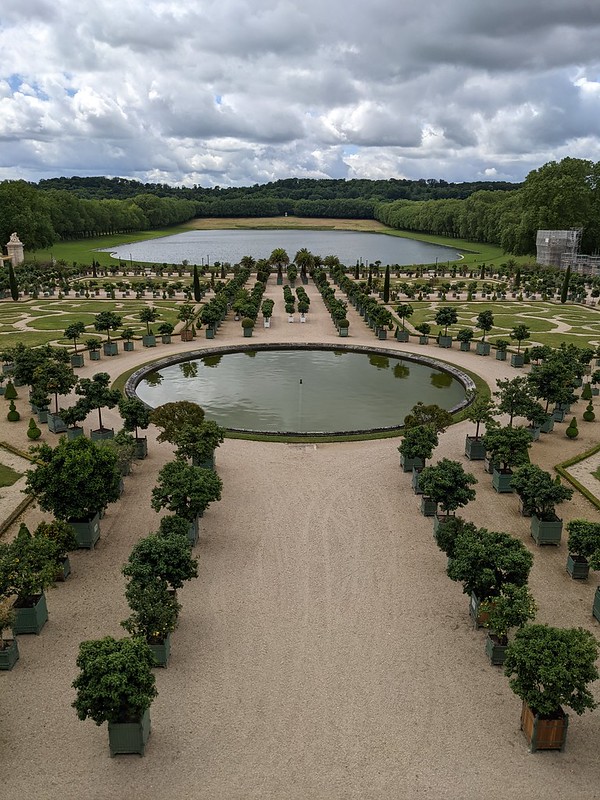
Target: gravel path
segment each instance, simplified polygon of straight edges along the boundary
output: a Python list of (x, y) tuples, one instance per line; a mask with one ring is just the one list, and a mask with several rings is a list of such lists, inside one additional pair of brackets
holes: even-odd
[[(121, 500), (108, 509), (96, 551), (73, 553), (73, 577), (47, 594), (51, 619), (40, 635), (19, 637), (21, 659), (14, 671), (0, 675), (0, 797), (4, 800), (120, 800), (126, 798), (197, 800), (383, 800), (398, 798), (470, 800), (522, 797), (545, 800), (548, 794), (571, 799), (600, 798), (599, 714), (572, 715), (566, 752), (530, 755), (519, 729), (520, 704), (500, 670), (486, 663), (483, 632), (469, 626), (467, 597), (445, 575), (446, 559), (433, 542), (431, 520), (421, 517), (408, 475), (400, 473), (396, 439), (337, 444), (295, 445), (227, 440), (218, 451), (217, 466), (224, 483), (223, 499), (205, 514), (199, 546), (200, 577), (179, 593), (183, 607), (168, 669), (156, 671), (159, 695), (151, 709), (153, 729), (145, 757), (109, 758), (106, 727), (80, 722), (71, 707), (77, 648), (83, 639), (124, 634), (118, 623), (127, 616), (120, 569), (136, 540), (156, 529), (158, 517), (148, 503), (158, 469), (171, 458), (170, 447), (157, 444), (149, 430), (149, 459), (137, 463)], [(535, 553), (531, 587), (539, 607), (539, 621), (600, 631), (590, 614), (596, 581), (572, 582), (565, 573), (566, 547), (536, 549), (514, 497), (495, 494), (480, 462), (468, 465), (479, 480), (477, 498), (463, 514), (481, 526), (510, 531)], [(313, 303), (307, 324), (288, 324), (282, 308), (282, 288), (269, 284), (268, 294), (277, 302), (272, 328), (255, 330), (256, 341), (339, 341), (313, 285), (306, 287)], [(599, 423), (581, 424), (577, 442), (566, 440), (563, 424), (533, 446), (532, 459), (546, 468), (594, 445)], [(490, 382), (516, 374), (507, 364), (465, 353), (389, 342), (387, 346), (440, 357), (470, 368)], [(203, 345), (197, 341), (135, 351), (80, 370), (85, 376), (100, 368), (116, 375), (150, 358)], [(462, 422), (446, 432), (434, 457), (462, 458), (464, 436), (472, 426)], [(24, 421), (14, 426), (0, 419), (0, 438), (24, 448), (27, 405), (18, 400)], [(578, 494), (560, 511), (566, 520), (579, 516), (598, 520), (598, 513)], [(349, 343), (380, 345), (352, 309)], [(242, 342), (240, 324), (227, 320), (214, 343)], [(44, 515), (33, 507), (24, 518), (33, 527)]]

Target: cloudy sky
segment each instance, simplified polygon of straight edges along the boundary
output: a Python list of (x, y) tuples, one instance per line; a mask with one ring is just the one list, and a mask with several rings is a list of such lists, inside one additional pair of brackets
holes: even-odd
[(189, 185), (249, 185), (287, 177), (491, 179), (520, 181), (533, 168), (568, 155), (600, 161), (600, 0), (178, 0), (0, 0), (0, 179), (37, 179), (63, 175), (105, 175)]

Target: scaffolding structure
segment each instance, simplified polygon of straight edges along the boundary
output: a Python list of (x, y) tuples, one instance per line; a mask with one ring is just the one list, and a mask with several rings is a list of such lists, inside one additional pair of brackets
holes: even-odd
[(537, 262), (544, 266), (554, 266), (564, 269), (570, 266), (573, 272), (587, 275), (600, 276), (600, 255), (579, 254), (579, 248), (581, 240), (582, 229), (572, 229), (570, 230), (538, 230), (536, 239), (537, 257)]
[(537, 261), (540, 265), (562, 267), (566, 268), (567, 264), (573, 264), (577, 259), (582, 229), (572, 229), (570, 230), (538, 230), (536, 239)]

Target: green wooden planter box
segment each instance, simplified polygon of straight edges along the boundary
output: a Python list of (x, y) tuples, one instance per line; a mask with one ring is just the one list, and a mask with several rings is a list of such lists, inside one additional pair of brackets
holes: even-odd
[(495, 359), (501, 361), (506, 361), (506, 351), (504, 350), (496, 350)]
[(552, 520), (548, 521), (539, 519), (534, 513), (531, 519), (531, 535), (534, 539), (537, 545), (542, 545), (547, 544), (560, 545), (563, 524), (562, 520), (556, 517)]
[(84, 358), (83, 354), (76, 353), (78, 354), (72, 354), (70, 358), (70, 363), (73, 368), (79, 368), (84, 366)]
[(148, 452), (147, 437), (139, 437), (134, 441), (136, 442), (135, 457), (136, 459), (141, 460), (146, 459)]
[(519, 353), (513, 353), (511, 356), (511, 366), (515, 368), (519, 368), (523, 367), (524, 363), (524, 356)]
[(342, 337), (347, 337), (348, 335), (349, 328), (340, 328), (338, 329), (339, 333), (339, 336)]
[(425, 465), (424, 460), (420, 458), (406, 458), (401, 452), (400, 457), (400, 464), (404, 472), (412, 472), (414, 468), (423, 468)]
[(170, 654), (170, 648), (171, 634), (169, 633), (163, 642), (155, 644), (148, 642), (149, 646), (152, 652), (156, 666), (166, 668)]
[(535, 441), (539, 440), (541, 432), (541, 426), (528, 426), (527, 429), (532, 439), (532, 441)]
[(196, 545), (198, 541), (199, 537), (199, 521), (197, 517), (194, 521), (189, 524), (188, 533), (188, 541), (192, 547)]
[(467, 352), (471, 350), (471, 343), (469, 342), (461, 341), (460, 343), (459, 350), (463, 352)]
[(423, 516), (428, 517), (434, 517), (437, 511), (437, 503), (427, 496), (423, 495), (422, 494), (421, 499), (420, 509)]
[(114, 438), (114, 429), (103, 428), (90, 431), (90, 437), (92, 441), (106, 440)]
[(202, 460), (192, 457), (192, 465), (198, 467), (206, 469), (214, 470), (215, 468), (216, 456), (214, 452), (209, 458)]
[(511, 484), (513, 475), (512, 470), (505, 473), (494, 469), (492, 475), (492, 487), (499, 493), (512, 493), (513, 489)]
[(84, 429), (80, 427), (76, 426), (76, 427), (67, 428), (66, 433), (68, 441), (71, 441), (85, 435), (84, 434)]
[(429, 341), (429, 336), (427, 335), (420, 335), (419, 338), (419, 344), (423, 345), (427, 345)]
[(145, 749), (151, 730), (151, 725), (149, 709), (147, 709), (140, 720), (136, 722), (122, 723), (108, 723), (109, 747), (111, 757), (121, 754), (135, 754), (144, 755)]
[(452, 337), (448, 336), (439, 336), (438, 343), (438, 347), (447, 349), (452, 348)]
[(111, 342), (109, 343), (107, 342), (103, 344), (103, 352), (105, 356), (114, 356), (118, 355), (118, 346), (116, 342)]
[(61, 564), (57, 569), (56, 580), (58, 582), (64, 582), (68, 577), (71, 573), (71, 569), (70, 560), (67, 554)]
[(142, 342), (144, 347), (155, 347), (156, 345), (156, 337), (153, 335), (144, 335), (142, 338)]
[(585, 557), (569, 553), (567, 559), (566, 570), (573, 580), (587, 580), (589, 573), (589, 563)]
[(596, 590), (594, 597), (593, 607), (592, 611), (594, 618), (600, 621), (600, 585)]
[(49, 431), (58, 434), (62, 433), (67, 432), (68, 428), (66, 424), (58, 414), (48, 413), (47, 418), (48, 427)]
[(565, 411), (557, 406), (554, 409), (552, 413), (552, 418), (554, 422), (563, 422), (565, 417)]
[(99, 523), (100, 515), (98, 512), (95, 516), (88, 520), (76, 520), (70, 519), (68, 521), (74, 531), (79, 549), (93, 549), (100, 536), (100, 527)]
[(208, 339), (214, 339), (215, 333), (213, 328), (209, 327), (208, 326), (205, 330), (205, 338)]
[(249, 338), (252, 337), (253, 329), (254, 328), (243, 328), (243, 335), (245, 338)]
[(48, 419), (48, 415), (49, 413), (47, 408), (38, 408), (37, 410), (37, 414), (38, 422), (42, 423), (43, 424), (47, 423)]
[(412, 482), (413, 492), (417, 495), (422, 495), (423, 492), (419, 485), (419, 476), (422, 468), (413, 468), (412, 475)]
[(552, 431), (554, 427), (554, 420), (552, 415), (548, 415), (545, 422), (541, 423), (540, 429), (541, 433), (548, 433)]
[(437, 539), (437, 535), (439, 528), (443, 526), (450, 518), (448, 515), (440, 514), (436, 513), (433, 517), (433, 530), (434, 538)]
[(487, 633), (485, 651), (492, 665), (496, 666), (500, 666), (504, 664), (508, 645), (500, 645), (498, 639), (495, 635)]
[(171, 335), (169, 334), (165, 334), (161, 335), (161, 340), (163, 344), (170, 344), (171, 342)]
[(476, 355), (489, 356), (491, 350), (491, 346), (489, 342), (480, 342), (482, 341), (476, 343)]
[(99, 350), (95, 350), (93, 351), (89, 351), (89, 356), (90, 360), (97, 361), (101, 360), (101, 355)]
[(472, 592), (470, 597), (469, 608), (469, 615), (476, 630), (483, 626), (487, 619), (489, 613), (480, 611), (481, 602), (477, 595)]
[(465, 456), (470, 460), (484, 460), (486, 453), (485, 447), (481, 439), (477, 439), (472, 436), (467, 436), (465, 442)]
[(379, 340), (386, 340), (387, 338), (387, 333), (388, 333), (386, 329), (380, 329), (378, 332), (378, 336)]
[(125, 341), (123, 345), (123, 347), (124, 351), (129, 352), (130, 352), (134, 350), (134, 342), (132, 341)]
[(15, 637), (14, 639), (3, 640), (4, 649), (0, 649), (0, 671), (8, 671), (12, 670), (19, 658), (19, 653), (17, 641)]
[(405, 330), (398, 330), (395, 335), (396, 340), (399, 342), (405, 343), (409, 341), (409, 332)]
[(37, 598), (34, 605), (26, 607), (20, 607), (15, 604), (12, 606), (16, 616), (13, 628), (14, 635), (27, 634), (39, 634), (48, 619), (48, 613), (46, 599), (44, 593), (34, 596)]

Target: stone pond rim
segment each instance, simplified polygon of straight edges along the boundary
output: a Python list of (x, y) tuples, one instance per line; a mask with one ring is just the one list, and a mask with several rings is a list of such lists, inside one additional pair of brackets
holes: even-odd
[[(453, 365), (425, 356), (402, 351), (364, 345), (341, 345), (337, 343), (300, 343), (280, 342), (278, 343), (260, 343), (228, 345), (192, 350), (172, 355), (147, 363), (131, 374), (125, 384), (124, 391), (128, 397), (138, 397), (136, 390), (138, 385), (151, 373), (169, 366), (212, 356), (246, 352), (295, 350), (302, 351), (340, 351), (370, 355), (378, 355), (400, 359), (436, 369), (449, 375), (460, 383), (464, 390), (465, 396), (462, 401), (448, 410), (454, 415), (469, 404), (468, 393), (476, 389), (474, 381), (465, 373)], [(291, 437), (295, 439), (322, 438), (324, 442), (329, 438), (375, 434), (387, 432), (391, 435), (401, 430), (403, 426), (395, 425), (362, 429), (326, 431), (267, 431), (256, 429), (226, 427), (226, 432), (264, 438)]]

